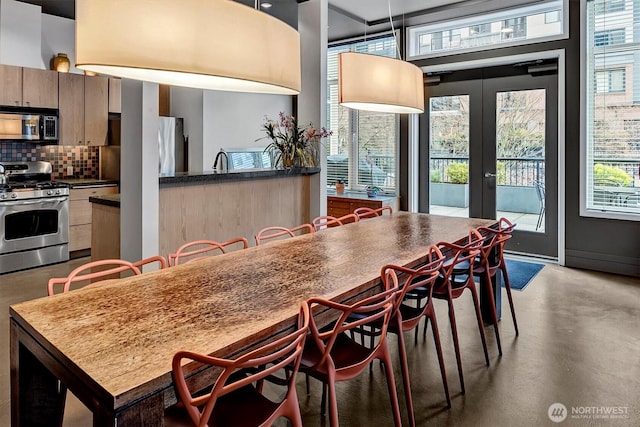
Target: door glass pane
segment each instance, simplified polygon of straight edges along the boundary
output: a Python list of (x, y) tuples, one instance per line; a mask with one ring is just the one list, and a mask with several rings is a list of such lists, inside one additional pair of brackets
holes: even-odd
[(518, 229), (544, 233), (545, 179), (545, 132), (546, 94), (544, 89), (497, 92), (496, 105), (496, 144), (497, 162), (496, 166), (497, 180), (496, 209), (498, 218), (505, 217), (518, 225)]
[(456, 95), (430, 98), (429, 118), (430, 128), (430, 139), (429, 143), (430, 159), (430, 213), (450, 216), (469, 217), (469, 95)]

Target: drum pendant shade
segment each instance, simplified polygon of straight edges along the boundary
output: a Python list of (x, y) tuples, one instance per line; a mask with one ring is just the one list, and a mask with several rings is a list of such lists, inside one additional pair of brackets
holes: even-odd
[(178, 86), (231, 91), (293, 95), (299, 93), (301, 88), (300, 65), (300, 37), (297, 31), (285, 23), (256, 9), (228, 0), (76, 0), (76, 67), (97, 73)]
[(424, 109), (424, 99), (423, 76), (420, 68), (406, 61), (377, 55), (349, 52), (339, 54), (339, 104), (347, 107), (359, 110), (394, 113), (422, 113)]

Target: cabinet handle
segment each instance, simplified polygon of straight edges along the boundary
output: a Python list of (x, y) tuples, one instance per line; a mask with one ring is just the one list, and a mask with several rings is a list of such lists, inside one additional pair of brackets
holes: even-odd
[(15, 102), (16, 106), (20, 106), (20, 101), (16, 100)]
[(90, 139), (88, 142), (87, 140), (87, 145), (90, 145), (91, 143)]
[(26, 101), (26, 105), (29, 106), (30, 106), (30, 101)]

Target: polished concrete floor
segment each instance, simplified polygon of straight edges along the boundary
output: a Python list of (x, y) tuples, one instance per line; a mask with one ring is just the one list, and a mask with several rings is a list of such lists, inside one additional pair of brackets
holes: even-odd
[[(549, 263), (523, 292), (513, 291), (521, 335), (515, 336), (512, 322), (507, 311), (500, 324), (504, 356), (498, 357), (492, 328), (487, 326), (486, 331), (492, 365), (486, 368), (469, 294), (455, 301), (467, 394), (461, 395), (445, 302), (436, 300), (437, 311), (453, 407), (447, 411), (431, 335), (414, 346), (412, 334), (406, 334), (416, 416), (419, 426), (533, 426), (556, 425), (548, 416), (550, 405), (561, 402), (567, 409), (569, 415), (560, 425), (577, 426), (640, 426), (640, 279), (565, 268)], [(66, 274), (85, 259), (63, 264), (0, 276), (0, 343), (0, 426), (10, 425), (10, 402), (8, 346), (8, 306), (19, 301), (45, 296), (47, 278)], [(352, 381), (338, 385), (340, 421), (343, 426), (385, 426), (393, 424), (384, 376), (377, 365), (371, 374), (367, 373)], [(306, 395), (303, 378), (299, 377), (298, 389), (305, 425), (322, 426), (329, 424), (319, 413), (321, 387), (312, 379), (311, 395)], [(91, 414), (70, 395), (65, 418), (65, 426), (91, 426)], [(404, 399), (400, 391), (401, 411), (406, 424)], [(396, 382), (401, 387), (399, 372), (395, 364)], [(389, 341), (393, 350), (398, 343), (393, 336)]]

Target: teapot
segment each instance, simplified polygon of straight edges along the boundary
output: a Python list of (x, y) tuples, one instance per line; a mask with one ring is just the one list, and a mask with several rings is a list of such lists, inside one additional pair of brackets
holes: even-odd
[(8, 178), (6, 174), (5, 173), (5, 167), (4, 165), (0, 163), (0, 186), (4, 186), (8, 184)]

